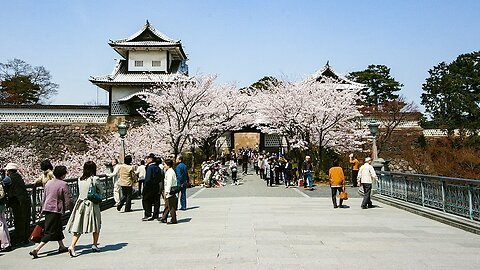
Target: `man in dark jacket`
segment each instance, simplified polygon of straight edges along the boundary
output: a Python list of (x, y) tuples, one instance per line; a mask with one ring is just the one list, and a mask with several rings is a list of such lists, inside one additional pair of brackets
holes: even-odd
[(243, 175), (246, 175), (248, 171), (249, 154), (248, 150), (246, 149), (245, 149), (242, 154), (242, 163)]
[(283, 165), (284, 171), (283, 169), (284, 175), (284, 183), (286, 188), (288, 188), (292, 179), (292, 164), (287, 159), (283, 159)]
[[(154, 154), (150, 154), (147, 158), (147, 163), (146, 172), (142, 197), (142, 203), (144, 210), (144, 218), (142, 218), (142, 221), (151, 221), (156, 219), (159, 217), (160, 203), (160, 186), (162, 173), (160, 168), (156, 163), (156, 158)], [(152, 205), (153, 207), (153, 215), (152, 212)]]
[(10, 177), (11, 181), (10, 185), (6, 185), (6, 192), (8, 200), (8, 206), (12, 209), (12, 213), (14, 218), (14, 224), (15, 230), (12, 239), (12, 243), (21, 244), (25, 245), (29, 243), (28, 239), (30, 234), (31, 205), (31, 201), (24, 182), (21, 176), (18, 172), (18, 165), (14, 163), (8, 163), (6, 167), (5, 166), (6, 175)]
[(187, 166), (183, 163), (183, 159), (182, 156), (178, 156), (176, 161), (177, 163), (175, 170), (177, 180), (177, 184), (180, 188), (180, 210), (186, 211), (186, 193), (188, 181), (188, 173)]

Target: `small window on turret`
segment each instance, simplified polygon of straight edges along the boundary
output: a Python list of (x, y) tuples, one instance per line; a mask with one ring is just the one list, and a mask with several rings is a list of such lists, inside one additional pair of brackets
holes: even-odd
[(135, 61), (134, 64), (135, 67), (143, 67), (143, 61)]
[(161, 61), (152, 61), (152, 67), (160, 67), (161, 65)]

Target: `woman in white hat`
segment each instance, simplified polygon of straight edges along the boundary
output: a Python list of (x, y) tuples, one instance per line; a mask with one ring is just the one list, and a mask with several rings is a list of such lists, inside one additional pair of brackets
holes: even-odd
[[(10, 237), (7, 223), (5, 214), (6, 206), (6, 193), (4, 187), (4, 180), (0, 175), (0, 252), (7, 252), (12, 250), (10, 242)], [(8, 176), (4, 178), (10, 181), (10, 180)]]
[(12, 213), (14, 217), (14, 224), (15, 230), (12, 236), (12, 243), (22, 244), (25, 245), (29, 243), (28, 239), (30, 234), (31, 201), (24, 182), (21, 176), (18, 172), (18, 165), (14, 163), (8, 163), (6, 167), (5, 166), (6, 175), (10, 177), (11, 183), (5, 187), (8, 200), (8, 206), (12, 209)]

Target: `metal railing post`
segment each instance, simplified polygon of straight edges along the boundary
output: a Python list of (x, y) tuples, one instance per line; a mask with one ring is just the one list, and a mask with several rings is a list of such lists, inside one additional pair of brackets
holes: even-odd
[(445, 206), (446, 202), (446, 196), (445, 192), (446, 182), (444, 181), (442, 181), (442, 187), (441, 185), (442, 195), (442, 208), (443, 212), (446, 212)]
[(404, 176), (404, 179), (405, 183), (404, 187), (405, 201), (408, 202), (408, 187), (407, 180), (407, 176)]
[(473, 200), (472, 191), (473, 187), (470, 185), (468, 185), (468, 189), (469, 205), (469, 216), (471, 220), (475, 219), (473, 217)]
[(390, 197), (394, 198), (392, 197), (394, 197), (393, 194), (393, 176), (391, 173), (389, 178), (390, 186)]
[(418, 178), (420, 179), (421, 193), (422, 207), (424, 207), (425, 206), (424, 201), (425, 199), (424, 190), (423, 177), (420, 177), (422, 178)]
[(37, 222), (36, 217), (37, 196), (37, 187), (35, 186), (32, 187), (31, 196), (32, 201), (31, 204), (31, 224), (35, 224)]

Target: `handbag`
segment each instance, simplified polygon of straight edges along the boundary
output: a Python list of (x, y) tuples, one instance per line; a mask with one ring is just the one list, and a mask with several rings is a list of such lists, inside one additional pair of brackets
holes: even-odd
[(88, 191), (87, 198), (87, 199), (91, 201), (92, 203), (97, 204), (101, 203), (103, 200), (103, 195), (99, 192), (97, 190), (95, 186), (92, 181)]
[(181, 187), (177, 186), (172, 186), (170, 192), (168, 193), (173, 195), (179, 193), (181, 189)]
[(44, 233), (43, 231), (43, 227), (41, 225), (37, 224), (34, 228), (29, 239), (31, 241), (36, 243), (40, 243), (42, 238), (43, 238)]
[(132, 184), (134, 184), (138, 182), (139, 178), (138, 176), (133, 169), (130, 171), (130, 175), (132, 180)]
[(343, 200), (348, 200), (348, 194), (345, 190), (345, 186), (342, 191), (340, 193), (340, 199)]

